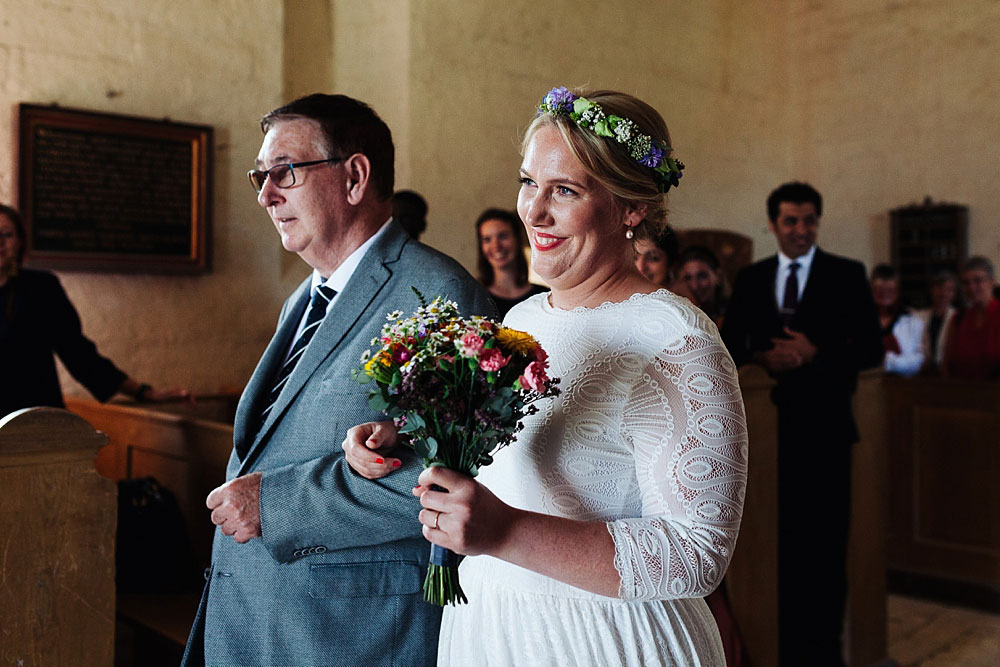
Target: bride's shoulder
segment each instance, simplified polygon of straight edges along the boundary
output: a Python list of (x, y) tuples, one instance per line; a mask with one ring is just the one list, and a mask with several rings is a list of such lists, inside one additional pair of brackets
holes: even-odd
[(713, 333), (717, 330), (711, 319), (688, 299), (664, 288), (648, 294), (635, 294), (629, 301), (634, 320), (641, 326), (647, 327), (655, 324), (683, 335), (687, 333)]

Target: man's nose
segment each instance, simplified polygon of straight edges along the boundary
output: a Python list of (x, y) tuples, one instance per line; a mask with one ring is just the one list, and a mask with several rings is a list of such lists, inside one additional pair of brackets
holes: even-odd
[(265, 180), (257, 197), (257, 201), (262, 207), (267, 208), (278, 203), (282, 200), (280, 189), (273, 185), (272, 180), (269, 176)]

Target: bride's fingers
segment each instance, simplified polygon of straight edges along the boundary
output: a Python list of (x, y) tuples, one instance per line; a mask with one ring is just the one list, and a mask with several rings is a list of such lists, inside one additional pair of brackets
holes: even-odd
[(397, 458), (392, 458), (371, 449), (369, 442), (373, 437), (378, 425), (369, 423), (356, 426), (349, 429), (342, 444), (346, 459), (351, 468), (368, 479), (376, 479), (384, 476), (401, 466), (401, 460)]

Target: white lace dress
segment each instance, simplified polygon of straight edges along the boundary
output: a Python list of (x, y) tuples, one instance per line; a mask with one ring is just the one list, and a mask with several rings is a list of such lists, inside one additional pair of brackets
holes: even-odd
[(597, 595), (494, 558), (481, 556), (464, 559), (459, 574), (470, 604), (445, 609), (439, 644), (439, 664), (465, 667), (471, 665), (604, 665), (725, 665), (717, 625), (702, 598), (719, 584), (733, 551), (741, 517), (746, 478), (747, 440), (743, 405), (734, 364), (722, 344), (715, 325), (688, 301), (663, 290), (590, 309), (559, 310), (549, 305), (547, 293), (534, 296), (509, 311), (505, 324), (532, 333), (549, 353), (551, 375), (562, 377), (562, 396), (539, 403), (540, 413), (528, 418), (517, 441), (497, 454), (494, 464), (483, 469), (478, 479), (511, 506), (586, 521), (605, 521), (615, 543), (615, 566), (622, 579), (618, 598)]

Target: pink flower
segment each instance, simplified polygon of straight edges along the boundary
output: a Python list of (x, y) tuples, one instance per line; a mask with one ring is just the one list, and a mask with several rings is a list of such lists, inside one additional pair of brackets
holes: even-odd
[(549, 381), (543, 363), (538, 361), (532, 361), (526, 368), (524, 374), (519, 379), (520, 384), (524, 387), (542, 393), (546, 391)]
[(547, 352), (543, 349), (541, 345), (537, 345), (534, 350), (534, 356), (535, 360), (541, 364), (542, 368), (548, 368), (548, 356)]
[(480, 368), (485, 371), (496, 371), (506, 366), (511, 357), (505, 357), (499, 349), (492, 348), (484, 350), (480, 359)]
[(393, 352), (393, 361), (398, 364), (403, 364), (412, 357), (412, 353), (409, 349), (402, 345), (397, 345)]
[(457, 351), (462, 355), (469, 358), (478, 359), (484, 348), (484, 342), (482, 338), (473, 332), (468, 332), (460, 338), (456, 346)]

